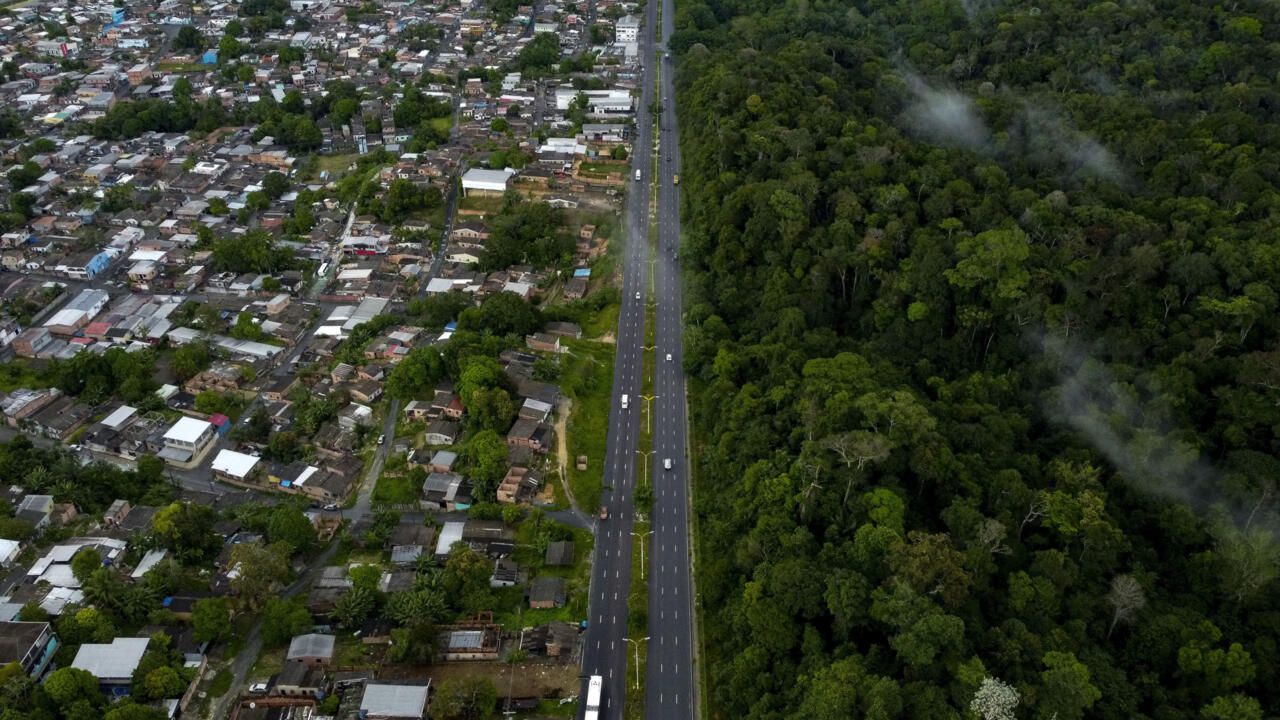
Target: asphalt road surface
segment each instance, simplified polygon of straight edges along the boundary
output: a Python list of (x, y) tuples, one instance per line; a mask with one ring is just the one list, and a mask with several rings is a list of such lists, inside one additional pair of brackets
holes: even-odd
[[(598, 521), (589, 600), (588, 625), (582, 659), (584, 676), (598, 675), (604, 678), (600, 719), (624, 718), (624, 703), (627, 681), (626, 662), (631, 650), (626, 639), (631, 568), (634, 497), (639, 459), (636, 446), (644, 418), (641, 398), (646, 299), (648, 292), (648, 215), (652, 166), (652, 120), (649, 109), (653, 98), (653, 29), (656, 18), (656, 3), (647, 4), (645, 30), (640, 39), (645, 76), (637, 109), (632, 171), (640, 170), (641, 181), (633, 180), (626, 213), (628, 233), (623, 270), (622, 296), (604, 469), (602, 504), (608, 509), (609, 519)], [(620, 400), (624, 394), (629, 396), (628, 408), (622, 409)]]
[[(646, 669), (645, 714), (649, 719), (676, 720), (697, 716), (693, 657), (697, 642), (693, 627), (693, 596), (689, 529), (690, 477), (688, 470), (686, 401), (682, 338), (682, 288), (678, 262), (680, 239), (679, 188), (673, 183), (680, 167), (677, 118), (675, 113), (674, 64), (663, 52), (661, 80), (660, 156), (658, 162), (658, 250), (655, 264), (656, 341), (653, 457), (651, 467), (654, 496), (649, 543), (648, 568), (648, 652)], [(663, 0), (663, 49), (673, 29), (673, 0)]]

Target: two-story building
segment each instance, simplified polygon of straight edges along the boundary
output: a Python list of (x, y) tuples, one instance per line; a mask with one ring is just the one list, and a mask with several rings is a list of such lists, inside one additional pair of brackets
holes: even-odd
[(169, 462), (186, 463), (204, 454), (216, 439), (217, 435), (215, 426), (210, 422), (189, 417), (183, 417), (163, 434), (164, 449), (158, 455)]
[(46, 622), (0, 622), (0, 668), (16, 662), (27, 675), (38, 680), (47, 669), (59, 645), (58, 639), (51, 625)]

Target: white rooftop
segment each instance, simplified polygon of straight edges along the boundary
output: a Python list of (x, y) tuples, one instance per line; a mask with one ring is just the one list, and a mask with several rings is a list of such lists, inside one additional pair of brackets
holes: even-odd
[(259, 461), (258, 457), (231, 450), (223, 449), (215, 457), (212, 464), (212, 471), (224, 473), (232, 477), (242, 479), (248, 476)]
[(472, 168), (465, 173), (462, 178), (463, 189), (473, 189), (495, 191), (504, 191), (510, 178), (515, 174), (513, 170), (494, 170), (479, 168)]
[(126, 405), (122, 405), (102, 420), (102, 424), (113, 429), (117, 429), (130, 418), (137, 413), (136, 408)]
[(158, 564), (167, 554), (167, 550), (163, 549), (153, 549), (146, 553), (132, 572), (130, 577), (135, 580), (142, 578), (145, 574)]
[(208, 421), (187, 417), (182, 417), (164, 434), (163, 439), (192, 444), (196, 443), (211, 425)]
[(448, 554), (454, 543), (462, 541), (465, 523), (453, 521), (444, 523), (437, 541), (436, 551), (436, 555), (443, 556)]
[(422, 718), (425, 710), (429, 690), (429, 686), (372, 684), (367, 684), (359, 707), (362, 716), (397, 718)]
[(145, 653), (151, 638), (123, 638), (117, 637), (109, 644), (82, 644), (71, 666), (87, 671), (101, 682), (129, 681)]

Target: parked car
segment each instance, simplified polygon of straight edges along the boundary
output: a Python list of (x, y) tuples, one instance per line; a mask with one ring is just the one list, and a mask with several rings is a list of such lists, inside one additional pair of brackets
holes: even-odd
[(266, 694), (268, 691), (268, 684), (259, 682), (261, 683), (255, 683), (250, 686), (249, 691), (252, 694)]
[(386, 438), (385, 434), (380, 434), (377, 440), (377, 445), (381, 445), (385, 444)]

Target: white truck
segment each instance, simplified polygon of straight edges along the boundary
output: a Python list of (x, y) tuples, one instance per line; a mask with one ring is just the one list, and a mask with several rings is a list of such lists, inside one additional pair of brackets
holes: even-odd
[(629, 394), (621, 394), (621, 408), (625, 410), (629, 408)]

